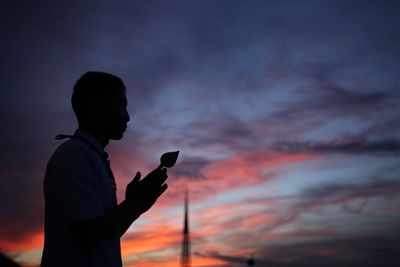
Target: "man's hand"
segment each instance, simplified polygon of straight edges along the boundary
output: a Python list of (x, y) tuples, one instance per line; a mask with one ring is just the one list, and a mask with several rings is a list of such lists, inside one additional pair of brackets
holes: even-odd
[(150, 209), (154, 204), (161, 194), (164, 193), (168, 186), (165, 182), (168, 177), (166, 168), (157, 168), (148, 174), (147, 176), (140, 180), (141, 175), (139, 171), (128, 185), (126, 189), (125, 200), (130, 203), (128, 204), (143, 213)]
[(121, 237), (126, 231), (134, 220), (135, 220), (143, 213), (150, 209), (154, 204), (160, 195), (167, 189), (167, 185), (165, 182), (168, 176), (167, 176), (165, 168), (157, 168), (151, 172), (144, 178), (140, 179), (141, 176), (139, 171), (126, 188), (125, 201), (121, 202), (113, 211), (101, 217), (91, 218), (71, 225), (72, 230), (77, 239), (85, 245), (91, 246), (97, 243), (116, 232), (118, 232)]

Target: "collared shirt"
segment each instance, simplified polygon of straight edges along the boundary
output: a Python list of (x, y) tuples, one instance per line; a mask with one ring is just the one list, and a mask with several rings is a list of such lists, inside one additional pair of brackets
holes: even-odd
[(116, 207), (116, 193), (112, 183), (113, 179), (111, 170), (107, 164), (105, 157), (106, 154), (97, 140), (89, 133), (78, 129), (75, 133), (73, 138), (63, 143), (54, 153), (48, 162), (44, 182), (45, 208), (45, 241), (41, 267), (61, 267), (65, 266), (72, 267), (118, 267), (122, 266), (120, 247), (120, 239), (117, 233), (94, 246), (90, 247), (82, 245), (73, 235), (71, 229), (72, 224), (92, 218), (101, 217)]

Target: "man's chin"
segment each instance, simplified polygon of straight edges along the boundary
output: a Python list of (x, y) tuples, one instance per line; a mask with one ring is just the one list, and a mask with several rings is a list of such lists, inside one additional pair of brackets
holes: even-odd
[(111, 140), (121, 140), (123, 137), (123, 133), (117, 133), (119, 134), (115, 134), (110, 137)]

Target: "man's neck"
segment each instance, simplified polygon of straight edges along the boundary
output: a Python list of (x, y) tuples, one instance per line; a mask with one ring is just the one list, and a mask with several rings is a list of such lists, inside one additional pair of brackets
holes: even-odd
[(79, 126), (79, 129), (83, 130), (89, 133), (98, 141), (102, 148), (103, 149), (107, 146), (109, 142), (109, 138), (101, 131), (100, 131), (94, 127), (83, 126)]

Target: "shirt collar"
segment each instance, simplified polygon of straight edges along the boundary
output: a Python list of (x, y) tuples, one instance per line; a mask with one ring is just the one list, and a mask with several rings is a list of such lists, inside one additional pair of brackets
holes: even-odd
[(102, 155), (107, 159), (108, 155), (103, 149), (99, 141), (90, 133), (82, 129), (77, 129), (74, 134), (74, 136), (77, 136), (83, 139), (87, 142), (94, 148)]

